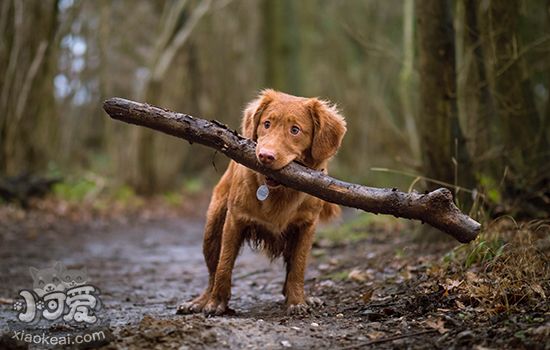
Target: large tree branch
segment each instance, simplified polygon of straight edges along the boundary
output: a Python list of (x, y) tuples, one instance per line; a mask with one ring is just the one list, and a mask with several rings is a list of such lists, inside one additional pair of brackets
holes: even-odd
[(379, 189), (341, 181), (293, 162), (279, 171), (275, 171), (262, 166), (257, 160), (255, 154), (255, 142), (242, 137), (236, 132), (216, 121), (209, 121), (170, 111), (149, 105), (119, 98), (113, 98), (104, 102), (104, 109), (113, 118), (129, 123), (147, 127), (187, 140), (192, 143), (198, 143), (216, 149), (237, 162), (245, 166), (270, 177), (287, 186), (330, 202), (360, 209), (374, 213), (388, 214), (404, 218), (419, 220), (427, 223), (449, 234), (464, 244), (476, 238), (480, 228), (480, 224), (461, 212), (454, 204), (451, 192), (447, 189), (441, 188), (426, 194), (401, 192), (396, 189)]

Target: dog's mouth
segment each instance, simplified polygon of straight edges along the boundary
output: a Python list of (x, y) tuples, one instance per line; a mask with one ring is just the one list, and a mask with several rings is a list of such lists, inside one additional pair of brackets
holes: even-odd
[(265, 177), (265, 184), (270, 187), (276, 187), (280, 186), (280, 183), (279, 183), (270, 177), (266, 176)]

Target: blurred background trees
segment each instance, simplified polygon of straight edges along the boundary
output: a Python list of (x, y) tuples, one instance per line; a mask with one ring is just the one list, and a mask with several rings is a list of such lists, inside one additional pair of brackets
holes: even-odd
[(41, 1), (19, 2), (4, 1), (0, 6), (0, 30), (1, 34), (0, 49), (0, 132), (1, 143), (0, 148), (0, 172), (13, 175), (23, 171), (42, 171), (55, 151), (57, 120), (54, 97), (52, 88), (53, 78), (56, 73), (57, 50), (55, 38), (58, 26), (58, 8), (55, 1)]
[(306, 96), (319, 96), (338, 103), (348, 121), (349, 129), (343, 146), (332, 167), (332, 174), (347, 180), (377, 186), (428, 189), (440, 181), (459, 193), (458, 199), (465, 210), (479, 209), (482, 202), (495, 213), (521, 213), (534, 217), (548, 215), (550, 164), (549, 136), (550, 32), (549, 0), (520, 1), (470, 0), (422, 1), (330, 0), (157, 0), (151, 1), (4, 0), (0, 5), (0, 173), (4, 176), (57, 173), (67, 177), (90, 173), (105, 179), (111, 188), (127, 185), (143, 195), (178, 190), (186, 180), (199, 179), (208, 186), (220, 176), (227, 161), (208, 149), (189, 145), (164, 135), (109, 120), (101, 110), (102, 99), (118, 96), (147, 102), (238, 127), (243, 107), (264, 86)]

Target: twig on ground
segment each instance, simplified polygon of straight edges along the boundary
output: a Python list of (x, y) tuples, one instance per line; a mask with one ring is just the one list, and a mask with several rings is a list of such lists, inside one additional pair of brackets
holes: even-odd
[(436, 332), (438, 331), (434, 329), (432, 330), (427, 330), (411, 333), (399, 335), (383, 338), (373, 340), (366, 342), (359, 343), (355, 344), (345, 347), (341, 348), (343, 350), (347, 350), (359, 348), (366, 346), (392, 341), (404, 338), (413, 337), (420, 335), (432, 333)]

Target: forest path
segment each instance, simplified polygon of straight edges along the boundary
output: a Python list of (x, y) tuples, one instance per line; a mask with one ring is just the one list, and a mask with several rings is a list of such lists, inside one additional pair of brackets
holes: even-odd
[[(237, 313), (232, 316), (206, 318), (201, 315), (175, 315), (177, 305), (199, 294), (207, 283), (207, 273), (202, 254), (202, 235), (203, 221), (195, 219), (150, 220), (144, 223), (73, 225), (58, 225), (43, 232), (20, 232), (16, 229), (3, 236), (3, 243), (0, 249), (0, 297), (7, 299), (16, 297), (18, 290), (33, 286), (28, 266), (43, 268), (53, 265), (53, 261), (60, 261), (70, 268), (87, 268), (90, 283), (101, 290), (100, 298), (103, 303), (102, 319), (110, 324), (114, 339), (106, 346), (151, 348), (156, 343), (171, 347), (189, 346), (193, 348), (201, 345), (216, 348), (279, 348), (291, 346), (297, 348), (329, 348), (350, 334), (356, 332), (358, 323), (338, 315), (338, 299), (326, 300), (327, 306), (304, 318), (290, 318), (285, 315), (282, 290), (284, 271), (281, 260), (270, 263), (266, 257), (245, 247), (238, 258), (234, 272), (231, 306)], [(6, 327), (6, 322), (16, 315), (6, 302), (1, 309), (0, 326)], [(316, 281), (320, 273), (314, 260), (308, 272), (307, 289)], [(335, 285), (330, 279), (317, 288), (331, 289)]]
[[(31, 215), (19, 225), (0, 224), (0, 350), (17, 348), (12, 338), (16, 313), (11, 309), (20, 289), (33, 287), (29, 267), (45, 268), (60, 260), (70, 269), (86, 267), (90, 283), (99, 288), (103, 308), (99, 315), (103, 323), (99, 327), (109, 338), (100, 344), (106, 349), (284, 349), (350, 349), (374, 346), (378, 348), (471, 348), (477, 346), (497, 348), (545, 348), (545, 343), (538, 340), (548, 328), (540, 324), (548, 319), (543, 306), (530, 309), (528, 314), (492, 314), (478, 308), (471, 297), (447, 291), (455, 282), (453, 275), (435, 279), (433, 269), (438, 267), (442, 258), (457, 242), (424, 245), (413, 242), (409, 226), (400, 221), (371, 223), (370, 218), (359, 224), (347, 215), (339, 239), (318, 239), (314, 247), (306, 278), (306, 292), (322, 299), (326, 304), (305, 317), (290, 317), (285, 314), (282, 290), (284, 270), (280, 260), (270, 263), (267, 258), (245, 247), (236, 262), (230, 306), (237, 313), (218, 317), (198, 315), (176, 315), (177, 305), (199, 294), (207, 283), (207, 273), (202, 254), (203, 219), (172, 216), (164, 219), (126, 218), (80, 222)], [(91, 329), (65, 327), (45, 320), (40, 324), (25, 327), (27, 331), (58, 335), (91, 333)], [(33, 344), (32, 349), (44, 348)]]

